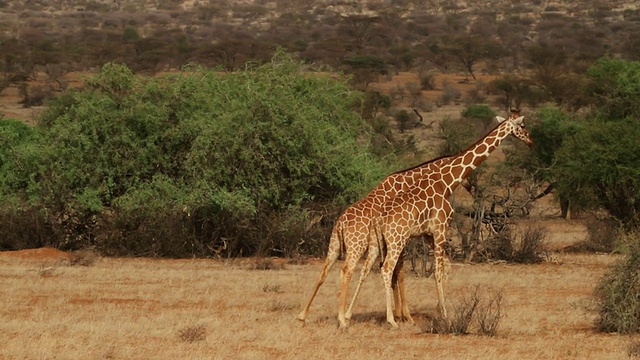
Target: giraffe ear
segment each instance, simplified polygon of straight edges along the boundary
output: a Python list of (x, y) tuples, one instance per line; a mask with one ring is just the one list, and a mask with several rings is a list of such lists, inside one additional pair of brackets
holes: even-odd
[(498, 116), (496, 116), (497, 121), (500, 123), (504, 122), (506, 119), (502, 117)]
[(521, 116), (517, 118), (512, 121), (517, 125), (523, 125), (524, 123), (524, 116)]

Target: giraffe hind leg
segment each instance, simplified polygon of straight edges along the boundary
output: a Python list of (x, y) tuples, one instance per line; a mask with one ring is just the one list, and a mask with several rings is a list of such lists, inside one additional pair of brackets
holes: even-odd
[(330, 243), (329, 250), (323, 268), (311, 294), (307, 302), (302, 311), (298, 315), (297, 319), (304, 322), (308, 315), (309, 309), (320, 287), (324, 282), (329, 272), (337, 260), (339, 256), (340, 252), (340, 243), (338, 237), (332, 236)]
[(394, 297), (392, 288), (392, 284), (393, 272), (395, 268), (396, 264), (398, 260), (396, 255), (388, 252), (381, 272), (385, 288), (386, 300), (386, 312), (387, 322), (394, 328), (398, 328), (398, 324), (396, 322), (394, 318)]
[(346, 316), (346, 307), (348, 295), (348, 291), (350, 280), (358, 261), (362, 256), (364, 252), (364, 247), (363, 249), (352, 252), (347, 251), (345, 262), (341, 270), (341, 284), (339, 300), (339, 306), (338, 317), (340, 328), (345, 328), (349, 325)]
[(403, 270), (403, 260), (401, 256), (394, 270), (393, 281), (396, 284), (392, 284), (392, 288), (394, 288), (395, 310), (395, 315), (402, 321), (406, 321), (411, 324), (415, 322), (411, 316), (410, 311), (408, 307), (405, 284), (405, 274)]
[(362, 285), (369, 273), (379, 254), (379, 249), (377, 244), (370, 243), (370, 246), (368, 250), (368, 255), (363, 266), (361, 271), (361, 275), (357, 286), (354, 293), (353, 297), (345, 314), (345, 318), (348, 320), (351, 319), (353, 307)]

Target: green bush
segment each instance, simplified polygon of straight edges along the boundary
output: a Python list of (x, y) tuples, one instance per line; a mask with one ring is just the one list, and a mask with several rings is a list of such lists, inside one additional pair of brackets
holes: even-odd
[(625, 235), (621, 242), (625, 257), (614, 264), (611, 268), (599, 281), (595, 291), (596, 304), (598, 313), (596, 323), (598, 330), (608, 332), (633, 333), (640, 332), (640, 235), (637, 231)]
[(636, 190), (640, 188), (640, 144), (637, 140), (640, 136), (640, 129), (637, 120), (630, 118), (616, 121), (585, 120), (573, 135), (564, 139), (561, 147), (555, 155), (556, 162), (553, 169), (559, 194), (571, 200), (571, 207), (587, 209), (602, 207), (607, 210), (611, 216), (622, 222), (628, 229), (640, 225), (640, 193)]
[(15, 202), (20, 197), (15, 197), (16, 193), (27, 188), (28, 183), (33, 180), (36, 176), (38, 165), (42, 156), (41, 136), (38, 130), (33, 127), (28, 125), (21, 121), (13, 119), (0, 119), (0, 157), (0, 201), (6, 204)]
[(497, 114), (492, 110), (489, 106), (480, 104), (471, 105), (464, 109), (461, 115), (466, 118), (475, 118), (487, 121), (493, 121)]
[[(9, 164), (0, 164), (10, 172), (2, 177), (0, 194), (9, 194), (37, 209), (44, 209), (49, 226), (57, 227), (62, 239), (57, 245), (68, 248), (92, 246), (111, 254), (170, 256), (209, 256), (224, 245), (228, 254), (292, 254), (305, 248), (282, 243), (289, 233), (291, 242), (300, 243), (300, 229), (326, 226), (323, 222), (311, 224), (314, 217), (300, 216), (318, 205), (331, 209), (353, 201), (367, 191), (388, 172), (389, 166), (369, 152), (370, 127), (353, 108), (361, 99), (360, 93), (350, 90), (345, 80), (319, 74), (280, 51), (269, 63), (233, 73), (220, 73), (200, 68), (187, 69), (180, 73), (153, 77), (135, 76), (126, 66), (106, 64), (97, 75), (86, 80), (86, 89), (71, 91), (52, 101), (39, 120), (37, 141), (14, 147), (17, 152)], [(262, 232), (272, 217), (295, 225), (263, 238)], [(27, 171), (14, 163), (21, 158), (29, 158)], [(8, 206), (3, 196), (0, 207)], [(305, 234), (319, 234), (314, 230)]]

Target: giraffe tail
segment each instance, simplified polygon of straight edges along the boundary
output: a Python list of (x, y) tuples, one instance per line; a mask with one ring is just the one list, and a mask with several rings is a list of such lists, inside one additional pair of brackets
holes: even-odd
[(332, 262), (336, 260), (340, 257), (344, 255), (346, 250), (344, 241), (343, 230), (341, 225), (338, 221), (334, 226), (331, 232), (329, 239), (327, 258), (335, 258)]
[(380, 262), (380, 267), (382, 267), (385, 259), (387, 250), (386, 245), (383, 234), (381, 230), (380, 225), (376, 219), (371, 221), (369, 236), (374, 236), (379, 250), (380, 256), (378, 257)]
[[(330, 248), (331, 246), (331, 242), (336, 241), (337, 241), (339, 248), (338, 250), (339, 256), (345, 256), (346, 248), (345, 250), (344, 231), (342, 224), (341, 223), (337, 223), (332, 232), (331, 238), (330, 241)], [(335, 243), (334, 246), (336, 246)]]

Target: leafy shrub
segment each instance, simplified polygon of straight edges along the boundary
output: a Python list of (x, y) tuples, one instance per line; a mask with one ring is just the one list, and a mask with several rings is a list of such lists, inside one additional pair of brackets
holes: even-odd
[(609, 332), (631, 333), (640, 332), (640, 276), (637, 275), (640, 268), (640, 233), (636, 231), (625, 235), (621, 242), (625, 256), (610, 268), (608, 272), (600, 279), (594, 293), (598, 314), (596, 325), (600, 331)]
[(33, 175), (32, 170), (37, 166), (36, 159), (40, 158), (41, 154), (40, 139), (40, 133), (34, 128), (21, 121), (13, 119), (0, 119), (0, 149), (0, 199), (5, 199), (12, 198), (16, 191), (25, 187)]
[(431, 73), (427, 73), (420, 76), (420, 85), (422, 90), (434, 90), (436, 86), (435, 82), (436, 78), (435, 79), (435, 74)]
[(553, 168), (554, 177), (556, 178), (559, 195), (571, 200), (571, 206), (577, 209), (588, 209), (603, 208), (624, 226), (630, 228), (640, 226), (640, 194), (637, 190), (640, 186), (640, 144), (637, 140), (640, 136), (640, 129), (635, 118), (604, 121), (597, 119), (583, 121), (573, 134), (563, 139), (561, 148), (555, 153), (556, 162)]
[(9, 250), (15, 250), (29, 248), (37, 248), (45, 246), (50, 246), (60, 241), (60, 237), (54, 224), (49, 222), (46, 214), (46, 210), (25, 206), (24, 208), (5, 203), (5, 207), (0, 208), (0, 251)]
[(465, 108), (462, 113), (462, 116), (468, 118), (475, 118), (485, 120), (492, 120), (497, 115), (489, 106), (480, 104), (475, 105), (471, 105)]
[(457, 153), (466, 148), (481, 136), (482, 132), (481, 129), (485, 126), (480, 126), (471, 119), (461, 118), (456, 119), (449, 117), (445, 117), (440, 122), (440, 135), (444, 141), (441, 146), (440, 153), (442, 155), (452, 155)]
[[(310, 69), (284, 53), (278, 53), (270, 63), (231, 74), (224, 74), (197, 68), (180, 73), (154, 77), (135, 76), (124, 66), (107, 63), (96, 76), (86, 80), (87, 88), (81, 91), (70, 91), (53, 101), (40, 119), (32, 141), (22, 140), (15, 134), (25, 129), (11, 128), (12, 147), (0, 149), (0, 166), (8, 173), (0, 175), (0, 194), (11, 195), (0, 199), (0, 207), (27, 202), (35, 209), (44, 211), (46, 221), (59, 235), (57, 246), (68, 249), (93, 247), (108, 254), (167, 256), (208, 256), (224, 246), (228, 254), (294, 254), (301, 249), (301, 237), (323, 235), (326, 224), (315, 222), (310, 210), (314, 206), (332, 209), (357, 198), (387, 173), (387, 165), (369, 152), (370, 146), (366, 141), (371, 129), (353, 108), (360, 98), (360, 93), (351, 91), (345, 81), (327, 76), (310, 74)], [(262, 233), (276, 222), (291, 227), (264, 239)], [(316, 241), (307, 241), (305, 245), (320, 251)], [(8, 137), (5, 127), (0, 127), (0, 136)], [(2, 154), (12, 150), (11, 157)]]
[(403, 132), (410, 128), (411, 116), (406, 110), (401, 110), (396, 113), (395, 117), (396, 123), (397, 121), (399, 132)]
[(448, 105), (455, 102), (459, 100), (461, 96), (461, 92), (452, 85), (450, 84), (445, 84), (442, 93), (438, 98), (436, 102), (436, 106), (441, 106)]

